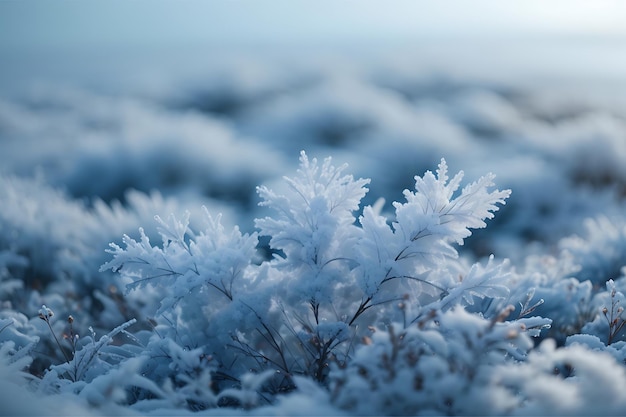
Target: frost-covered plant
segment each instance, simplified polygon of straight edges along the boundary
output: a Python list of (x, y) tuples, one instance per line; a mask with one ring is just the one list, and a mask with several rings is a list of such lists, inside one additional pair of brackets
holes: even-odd
[[(415, 191), (405, 191), (406, 203), (395, 203), (395, 219), (387, 219), (371, 207), (365, 207), (358, 221), (354, 216), (359, 200), (365, 193), (366, 180), (353, 180), (351, 176), (342, 176), (342, 170), (331, 167), (328, 158), (319, 172), (315, 159), (312, 165), (302, 153), (300, 178), (288, 179), (289, 189), (281, 196), (263, 188), (259, 190), (264, 202), (278, 213), (278, 217), (256, 220), (262, 234), (271, 235), (270, 246), (285, 253), (285, 258), (278, 257), (273, 263), (290, 285), (287, 297), (305, 293), (310, 298), (287, 299), (300, 323), (298, 329), (288, 329), (300, 337), (300, 344), (307, 346), (313, 341), (313, 348), (309, 351), (317, 380), (325, 380), (327, 361), (342, 360), (347, 353), (338, 348), (351, 344), (359, 325), (376, 323), (377, 318), (406, 321), (408, 315), (434, 298), (445, 297), (453, 287), (462, 286), (480, 296), (494, 295), (492, 285), (483, 285), (484, 294), (468, 280), (462, 283), (452, 277), (447, 268), (457, 271), (459, 265), (446, 263), (458, 255), (451, 243), (461, 244), (470, 233), (468, 228), (485, 227), (484, 219), (491, 217), (497, 203), (503, 203), (510, 191), (487, 190), (493, 184), (491, 175), (465, 187), (459, 195), (455, 195), (462, 178), (461, 172), (448, 183), (447, 164), (442, 160), (436, 176), (430, 172), (416, 179)], [(360, 323), (360, 317), (373, 308), (375, 317)], [(457, 297), (465, 290), (459, 290), (447, 299)], [(403, 306), (399, 310), (393, 307), (398, 301)]]
[[(392, 327), (386, 331), (376, 331), (355, 353), (347, 367), (331, 372), (332, 401), (338, 407), (360, 415), (536, 415), (622, 415), (626, 400), (620, 389), (626, 380), (626, 371), (623, 365), (624, 347), (608, 348), (595, 336), (579, 335), (568, 340), (568, 347), (558, 349), (554, 340), (548, 339), (535, 349), (525, 330), (524, 324), (519, 321), (487, 320), (459, 309), (455, 309), (422, 322), (422, 326), (399, 329)], [(533, 318), (534, 324), (545, 324), (545, 319)]]
[[(260, 235), (269, 236), (274, 258), (264, 262), (256, 254), (257, 234), (243, 234), (236, 228), (229, 232), (205, 209), (205, 230), (190, 227), (189, 213), (181, 221), (172, 215), (166, 220), (156, 217), (163, 242), (155, 246), (141, 228), (139, 240), (124, 236), (124, 247), (112, 244), (110, 252), (114, 257), (100, 269), (117, 271), (130, 281), (128, 290), (150, 288), (161, 295), (160, 304), (153, 306), (159, 338), (171, 338), (179, 344), (211, 356), (217, 368), (212, 369), (214, 388), (227, 393), (247, 387), (246, 371), (252, 369), (266, 376), (258, 385), (268, 402), (277, 394), (295, 389), (295, 377), (302, 375), (327, 385), (330, 366), (347, 364), (368, 327), (399, 321), (406, 327), (438, 311), (445, 312), (456, 306), (473, 305), (475, 299), (502, 300), (508, 296), (506, 265), (490, 260), (486, 266), (474, 265), (468, 269), (460, 262), (454, 244), (462, 244), (472, 228), (481, 228), (509, 195), (509, 191), (490, 190), (494, 176), (488, 175), (458, 191), (463, 174), (448, 178), (446, 162), (442, 160), (436, 174), (429, 172), (416, 179), (415, 191), (405, 191), (406, 203), (394, 203), (395, 217), (388, 219), (377, 208), (365, 207), (360, 218), (356, 216), (369, 181), (344, 174), (345, 166), (334, 167), (329, 157), (319, 166), (316, 159), (309, 160), (303, 151), (297, 177), (285, 178), (286, 188), (281, 193), (260, 186), (261, 205), (273, 209), (275, 216), (255, 220)], [(232, 398), (240, 407), (250, 403), (241, 394), (221, 394), (218, 399)], [(158, 380), (165, 381), (165, 373), (154, 371)]]
[[(2, 205), (0, 216), (0, 288), (0, 318), (12, 318), (15, 322), (0, 336), (0, 340), (13, 340), (17, 346), (24, 346), (28, 338), (40, 339), (31, 370), (35, 375), (41, 375), (50, 365), (68, 361), (71, 357), (71, 339), (64, 339), (63, 334), (69, 330), (64, 318), (74, 316), (77, 320), (71, 325), (73, 333), (83, 335), (90, 334), (90, 326), (99, 334), (106, 333), (119, 324), (135, 318), (144, 327), (149, 328), (148, 318), (154, 314), (153, 305), (163, 297), (155, 291), (145, 291), (124, 297), (123, 290), (125, 285), (132, 281), (112, 272), (98, 272), (97, 267), (107, 260), (108, 255), (101, 249), (112, 241), (120, 243), (122, 234), (152, 220), (155, 214), (182, 213), (177, 200), (163, 197), (158, 191), (147, 194), (131, 190), (126, 193), (124, 204), (117, 202), (106, 203), (98, 199), (91, 202), (75, 200), (62, 191), (48, 186), (40, 179), (19, 178), (11, 176), (0, 176), (0, 198)], [(57, 314), (48, 327), (37, 319), (30, 323), (28, 317), (36, 318), (43, 303)], [(157, 227), (145, 228), (148, 236), (159, 236)], [(57, 336), (60, 344), (54, 340), (53, 334)], [(226, 209), (225, 217), (231, 213)]]
[[(115, 337), (120, 334), (127, 334), (126, 329), (135, 323), (135, 318), (117, 327), (96, 341), (96, 334), (90, 326), (91, 334), (82, 338), (74, 331), (73, 324), (74, 320), (73, 316), (68, 317), (69, 330), (68, 334), (63, 334), (72, 350), (67, 351), (58, 338), (52, 325), (53, 310), (43, 305), (39, 311), (38, 317), (46, 323), (51, 335), (66, 362), (51, 365), (41, 380), (38, 384), (38, 391), (44, 394), (59, 393), (67, 393), (80, 394), (95, 379), (105, 374), (125, 360), (136, 355), (137, 351), (132, 349), (132, 345), (127, 344), (117, 347), (110, 346), (113, 342)], [(87, 389), (93, 390), (93, 387)]]
[[(584, 325), (595, 317), (595, 310), (591, 303), (593, 295), (593, 285), (588, 281), (580, 281), (576, 278), (576, 274), (580, 269), (571, 254), (562, 251), (558, 256), (546, 255), (531, 255), (526, 258), (524, 263), (508, 282), (512, 292), (510, 296), (512, 304), (518, 305), (514, 300), (528, 299), (529, 306), (533, 304), (533, 312), (540, 316), (552, 318), (552, 324), (550, 329), (542, 333), (541, 337), (550, 337), (556, 339), (559, 344), (563, 344), (567, 336), (580, 332)], [(526, 308), (520, 306), (520, 312)]]
[[(33, 358), (29, 355), (32, 351), (33, 345), (27, 346), (29, 347), (17, 348), (13, 341), (8, 341), (0, 343), (0, 368), (2, 373), (11, 374), (13, 378), (22, 380), (22, 382), (33, 380), (33, 376), (26, 371), (31, 363)], [(6, 324), (0, 329), (4, 330)]]
[[(70, 358), (59, 343), (59, 348), (63, 350), (67, 360), (63, 364), (53, 365), (42, 380), (42, 387), (46, 387), (43, 391), (51, 389), (48, 386), (58, 389), (66, 389), (66, 385), (71, 385), (73, 391), (78, 392), (85, 382), (88, 382), (96, 376), (105, 373), (122, 360), (128, 357), (134, 356), (132, 352), (126, 352), (120, 349), (107, 350), (106, 347), (112, 343), (114, 337), (122, 332), (137, 321), (133, 319), (117, 327), (96, 341), (95, 331), (81, 339), (80, 346), (76, 347), (77, 341), (73, 342), (73, 350)], [(77, 387), (71, 383), (78, 383)]]
[(396, 218), (390, 227), (386, 218), (367, 206), (360, 220), (365, 236), (359, 243), (359, 264), (363, 271), (363, 278), (360, 283), (366, 296), (363, 307), (377, 298), (382, 285), (388, 282), (407, 280), (418, 283), (419, 290), (440, 296), (447, 292), (446, 287), (454, 283), (447, 281), (439, 283), (427, 274), (446, 268), (445, 259), (457, 258), (458, 254), (452, 243), (463, 245), (463, 239), (469, 236), (471, 228), (481, 228), (486, 226), (484, 220), (493, 217), (493, 212), (498, 210), (497, 204), (503, 204), (511, 191), (488, 190), (493, 186), (493, 174), (483, 177), (477, 181), (464, 187), (460, 195), (455, 196), (463, 177), (463, 172), (457, 173), (448, 184), (447, 163), (442, 159), (436, 176), (429, 171), (422, 177), (415, 177), (415, 191), (404, 190), (406, 203), (394, 203)]
[(539, 347), (529, 352), (527, 360), (514, 366), (508, 365), (501, 365), (493, 372), (492, 381), (503, 388), (495, 395), (500, 401), (510, 403), (510, 413), (517, 415), (601, 415), (623, 415), (626, 404), (626, 398), (623, 394), (622, 388), (626, 382), (626, 370), (622, 362), (617, 362), (609, 353), (592, 350), (578, 343), (562, 348), (557, 348), (554, 340), (547, 339)]
[(14, 343), (16, 348), (20, 349), (39, 341), (39, 337), (35, 335), (35, 328), (26, 316), (18, 312), (13, 311), (9, 309), (0, 311), (0, 343), (10, 341)]
[[(20, 403), (27, 398), (36, 383), (37, 378), (29, 372), (29, 368), (33, 360), (32, 356), (34, 344), (24, 347), (19, 347), (11, 340), (6, 341), (0, 341), (0, 391), (2, 398), (0, 406), (0, 413), (3, 415), (29, 415), (29, 405)], [(7, 324), (0, 321), (0, 333), (4, 332)]]
[[(502, 364), (512, 365), (524, 359), (533, 344), (526, 332), (527, 326), (519, 321), (504, 321), (511, 309), (505, 309), (499, 316), (489, 320), (468, 312), (461, 308), (455, 308), (444, 313), (436, 312), (420, 321), (417, 326), (405, 328), (392, 324), (387, 330), (375, 330), (355, 352), (347, 367), (334, 369), (331, 373), (331, 391), (333, 403), (339, 407), (358, 415), (484, 415), (488, 413), (501, 414), (510, 410), (513, 404), (509, 401), (500, 401), (499, 392), (503, 390), (492, 377), (495, 369)], [(539, 319), (536, 324), (547, 324), (546, 319)]]
[(512, 280), (514, 296), (519, 297), (524, 290), (532, 289), (536, 298), (547, 300), (536, 308), (536, 313), (553, 319), (553, 326), (543, 336), (554, 338), (560, 346), (571, 336), (581, 333), (595, 336), (609, 344), (623, 337), (622, 316), (623, 307), (622, 294), (626, 291), (623, 268), (626, 262), (624, 240), (623, 221), (600, 216), (596, 219), (589, 219), (585, 222), (586, 232), (584, 236), (572, 236), (561, 239), (558, 245), (558, 255), (533, 255), (526, 258), (522, 271)]
[(619, 274), (621, 269), (626, 263), (626, 225), (622, 219), (611, 219), (604, 216), (587, 219), (584, 224), (586, 232), (581, 236), (573, 236), (562, 239), (559, 243), (560, 248), (573, 256), (580, 268), (577, 275), (581, 281), (588, 280), (596, 286), (603, 287), (608, 280), (616, 278)]
[(610, 279), (606, 282), (605, 289), (596, 291), (589, 305), (594, 314), (583, 327), (581, 332), (585, 334), (596, 336), (608, 346), (616, 342), (625, 340), (623, 329), (626, 324), (625, 318), (623, 313), (626, 300), (624, 293), (626, 289), (625, 267), (620, 277), (616, 280)]
[(148, 236), (140, 229), (141, 240), (136, 241), (128, 236), (124, 236), (125, 249), (112, 244), (113, 260), (105, 264), (102, 269), (113, 269), (134, 280), (127, 289), (144, 288), (155, 288), (160, 297), (160, 305), (152, 306), (154, 313), (162, 325), (163, 336), (172, 337), (184, 346), (197, 347), (207, 343), (207, 332), (214, 337), (228, 337), (228, 326), (232, 323), (216, 324), (219, 330), (213, 332), (209, 322), (212, 314), (217, 314), (254, 283), (254, 276), (247, 271), (256, 257), (257, 235), (242, 234), (237, 227), (227, 234), (221, 223), (220, 216), (213, 218), (205, 208), (205, 230), (197, 232), (189, 228), (189, 213), (181, 222), (171, 215), (167, 222), (157, 217), (162, 238), (162, 247), (152, 245)]
[(616, 289), (616, 285), (612, 279), (607, 282), (607, 291), (610, 297), (610, 305), (602, 307), (602, 313), (607, 323), (609, 329), (608, 331), (607, 344), (611, 344), (621, 331), (626, 323), (626, 321), (622, 316), (624, 309), (623, 305), (625, 300), (624, 294)]
[[(70, 357), (64, 348), (60, 343), (52, 327), (51, 323), (51, 319), (54, 314), (52, 310), (45, 305), (43, 305), (39, 312), (39, 318), (43, 320), (47, 325), (53, 338), (54, 338), (55, 342), (67, 363), (71, 360)], [(72, 338), (72, 344), (74, 341)]]
[(42, 288), (56, 280), (70, 278), (78, 280), (84, 280), (85, 275), (91, 273), (82, 258), (85, 254), (87, 231), (93, 229), (93, 217), (84, 216), (84, 207), (80, 202), (68, 200), (62, 192), (46, 186), (40, 181), (7, 176), (0, 176), (0, 199), (3, 203), (3, 208), (0, 212), (0, 222), (3, 232), (0, 238), (0, 251), (1, 257), (0, 270), (4, 274), (8, 274), (23, 281), (25, 285)]

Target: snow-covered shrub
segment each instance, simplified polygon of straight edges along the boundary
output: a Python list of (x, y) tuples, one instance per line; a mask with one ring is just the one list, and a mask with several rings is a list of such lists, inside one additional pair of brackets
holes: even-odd
[(604, 215), (599, 217), (587, 219), (584, 224), (585, 230), (582, 236), (572, 236), (561, 240), (559, 245), (562, 250), (570, 253), (575, 259), (580, 268), (576, 276), (581, 280), (588, 280), (598, 287), (602, 287), (610, 279), (615, 279), (619, 276), (621, 268), (626, 265), (626, 225), (623, 219), (610, 219)]
[(617, 219), (610, 220), (606, 217), (602, 216), (595, 219), (588, 219), (585, 223), (586, 233), (581, 236), (575, 235), (564, 238), (558, 242), (558, 255), (535, 255), (527, 256), (522, 269), (512, 281), (514, 297), (520, 298), (522, 292), (531, 289), (536, 299), (549, 300), (537, 306), (536, 314), (553, 319), (552, 328), (544, 333), (543, 337), (553, 337), (560, 346), (571, 336), (581, 333), (595, 336), (608, 345), (625, 337), (622, 331), (623, 294), (626, 290), (624, 275), (624, 267), (626, 261), (623, 220)]
[[(523, 360), (533, 344), (526, 332), (526, 326), (519, 321), (503, 322), (501, 317), (486, 319), (457, 307), (446, 312), (435, 312), (419, 321), (418, 325), (405, 328), (393, 324), (386, 330), (375, 330), (355, 352), (349, 364), (344, 368), (335, 369), (331, 373), (331, 391), (334, 404), (357, 415), (472, 415), (503, 414), (513, 409), (515, 401), (501, 398), (500, 391), (505, 390), (493, 378), (494, 370), (501, 365), (513, 366), (517, 361)], [(505, 310), (503, 317), (510, 312)]]
[(575, 338), (564, 348), (557, 348), (554, 340), (548, 339), (534, 350), (532, 342), (524, 332), (524, 325), (515, 321), (486, 320), (458, 309), (422, 321), (423, 326), (374, 332), (363, 347), (358, 348), (349, 366), (332, 372), (332, 401), (337, 406), (359, 415), (596, 415), (622, 415), (626, 400), (620, 389), (626, 380), (626, 372), (623, 365), (623, 349), (605, 349), (603, 343), (592, 336)]
[[(390, 219), (380, 214), (377, 208), (365, 207), (361, 216), (356, 218), (368, 181), (343, 174), (345, 166), (334, 168), (329, 157), (320, 165), (302, 153), (297, 178), (285, 178), (286, 186), (281, 193), (259, 186), (262, 203), (277, 214), (256, 220), (260, 235), (269, 236), (274, 259), (263, 262), (256, 254), (257, 234), (242, 234), (236, 227), (230, 233), (205, 209), (205, 230), (190, 228), (189, 213), (180, 220), (171, 215), (166, 221), (157, 216), (162, 243), (155, 246), (141, 229), (139, 241), (124, 236), (124, 247), (112, 244), (113, 259), (102, 266), (102, 270), (113, 269), (132, 281), (128, 286), (129, 291), (149, 286), (162, 295), (160, 304), (153, 306), (158, 333), (212, 357), (222, 378), (214, 380), (216, 389), (232, 390), (244, 384), (246, 371), (251, 369), (268, 376), (260, 386), (270, 402), (275, 394), (295, 389), (294, 376), (303, 375), (326, 385), (331, 364), (345, 366), (368, 327), (399, 321), (406, 326), (436, 311), (447, 311), (458, 305), (473, 305), (475, 299), (503, 299), (508, 296), (506, 267), (492, 260), (485, 266), (475, 265), (468, 269), (460, 262), (454, 244), (462, 244), (472, 228), (481, 228), (509, 195), (509, 191), (491, 191), (493, 176), (486, 176), (457, 192), (462, 179), (462, 172), (449, 179), (446, 162), (442, 160), (436, 174), (428, 172), (422, 177), (416, 177), (415, 191), (405, 191), (406, 203), (394, 203), (395, 217)], [(230, 395), (242, 407), (240, 395)]]
[[(72, 348), (70, 353), (66, 352), (57, 340), (57, 344), (67, 361), (58, 365), (52, 365), (42, 380), (40, 388), (44, 392), (54, 390), (80, 392), (82, 386), (101, 374), (105, 373), (127, 357), (133, 356), (132, 353), (123, 353), (117, 348), (115, 353), (108, 351), (107, 346), (113, 342), (113, 338), (135, 323), (134, 319), (117, 327), (96, 341), (95, 331), (79, 340), (79, 336), (71, 332), (68, 336)], [(51, 319), (43, 312), (40, 316), (47, 322)], [(45, 306), (41, 309), (50, 312)]]
[(581, 269), (570, 254), (563, 252), (559, 256), (543, 255), (534, 255), (528, 256), (518, 272), (510, 280), (511, 292), (511, 300), (519, 300), (512, 303), (517, 306), (517, 302), (527, 297), (536, 304), (533, 310), (535, 314), (552, 319), (552, 326), (540, 336), (555, 338), (559, 344), (563, 344), (568, 336), (580, 332), (583, 326), (595, 316), (594, 308), (591, 303), (593, 292), (592, 284), (588, 281), (581, 281), (576, 278), (576, 273)]
[(499, 393), (501, 402), (508, 402), (511, 414), (520, 415), (599, 415), (623, 415), (626, 401), (622, 388), (626, 382), (626, 372), (623, 361), (618, 362), (609, 353), (592, 350), (580, 344), (575, 344), (562, 348), (557, 348), (553, 340), (548, 339), (540, 344), (539, 347), (529, 352), (527, 360), (514, 366), (501, 364), (492, 376), (492, 381), (502, 387)]
[[(582, 333), (593, 335), (601, 339), (606, 345), (610, 345), (615, 342), (626, 340), (623, 329), (626, 322), (624, 313), (624, 306), (626, 303), (626, 297), (623, 295), (626, 290), (626, 278), (623, 274), (618, 280), (609, 279), (606, 283), (606, 289), (596, 292), (590, 304), (594, 314), (582, 329)], [(626, 272), (625, 266), (624, 272)]]
[(86, 275), (93, 273), (82, 259), (85, 253), (87, 231), (94, 229), (93, 218), (84, 215), (84, 207), (80, 202), (68, 200), (63, 193), (45, 185), (40, 181), (23, 179), (11, 176), (1, 176), (0, 181), (0, 199), (3, 203), (3, 208), (0, 212), (0, 223), (3, 232), (0, 238), (0, 253), (2, 253), (2, 273), (22, 280), (24, 285), (36, 288), (44, 288), (52, 282), (65, 279), (83, 281)]

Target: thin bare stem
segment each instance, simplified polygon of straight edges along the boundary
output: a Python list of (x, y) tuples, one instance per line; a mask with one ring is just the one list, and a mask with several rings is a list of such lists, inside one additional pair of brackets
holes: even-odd
[(67, 363), (71, 361), (68, 355), (65, 350), (60, 343), (53, 329), (52, 328), (48, 317), (44, 317), (46, 318), (42, 319), (46, 322), (52, 334), (57, 345), (61, 351)]

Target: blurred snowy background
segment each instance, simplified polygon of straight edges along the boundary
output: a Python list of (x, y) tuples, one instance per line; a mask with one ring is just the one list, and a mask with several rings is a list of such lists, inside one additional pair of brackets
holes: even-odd
[(372, 178), (368, 204), (383, 196), (388, 204), (402, 198), (402, 190), (413, 186), (413, 176), (435, 168), (443, 156), (453, 172), (464, 169), (470, 179), (494, 171), (498, 187), (514, 190), (506, 206), (488, 228), (489, 238), (477, 232), (467, 244), (479, 256), (493, 253), (514, 258), (582, 230), (585, 217), (623, 217), (626, 187), (626, 3), (612, 1), (438, 2), (303, 2), (215, 1), (207, 2), (12, 2), (0, 2), (0, 173), (5, 184), (23, 177), (63, 191), (67, 198), (90, 207), (102, 203), (124, 205), (144, 194), (176, 200), (176, 209), (198, 210), (203, 203), (213, 212), (223, 212), (226, 222), (251, 232), (253, 218), (259, 215), (255, 185), (272, 183), (296, 169), (300, 149), (319, 159), (331, 155), (337, 165), (347, 161), (354, 176)]

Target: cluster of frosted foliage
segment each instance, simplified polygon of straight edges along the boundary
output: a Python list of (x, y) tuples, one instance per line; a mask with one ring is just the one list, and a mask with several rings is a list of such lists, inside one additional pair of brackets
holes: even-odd
[[(266, 216), (254, 220), (257, 230), (247, 234), (207, 206), (196, 212), (181, 210), (179, 204), (155, 194), (129, 193), (127, 206), (97, 200), (90, 206), (67, 199), (62, 193), (32, 182), (5, 179), (0, 185), (8, 204), (1, 220), (16, 240), (1, 238), (0, 291), (11, 299), (0, 312), (0, 374), (12, 378), (3, 388), (26, 399), (38, 394), (46, 405), (62, 400), (68, 413), (150, 414), (238, 414), (425, 415), (509, 415), (619, 413), (626, 403), (626, 396), (617, 388), (625, 383), (626, 269), (619, 269), (621, 251), (596, 251), (595, 246), (620, 246), (622, 229), (609, 233), (609, 220), (590, 221), (587, 236), (562, 239), (558, 253), (527, 256), (519, 266), (493, 255), (475, 261), (458, 251), (474, 230), (484, 228), (508, 199), (512, 191), (496, 189), (492, 173), (462, 185), (464, 172), (449, 176), (447, 162), (442, 158), (436, 170), (414, 178), (414, 186), (387, 210), (382, 199), (371, 206), (362, 204), (371, 181), (346, 174), (346, 165), (334, 166), (331, 157), (320, 162), (301, 152), (299, 170), (280, 184), (256, 188)], [(31, 290), (30, 252), (51, 252), (40, 267), (60, 266), (35, 290)], [(50, 216), (58, 214), (82, 219), (75, 229), (55, 228)], [(36, 213), (49, 222), (50, 242), (37, 243)], [(47, 196), (50, 211), (37, 199), (17, 198), (23, 188)], [(73, 250), (83, 254), (78, 265), (69, 262), (62, 255)], [(19, 210), (30, 210), (30, 220), (12, 223)], [(110, 243), (105, 259), (96, 249), (106, 238)], [(139, 228), (138, 238), (123, 233), (126, 228)], [(259, 249), (262, 236), (269, 243), (263, 252)], [(100, 261), (100, 275), (89, 268)], [(31, 413), (43, 413), (35, 405)]]
[[(519, 300), (524, 299), (528, 301), (528, 307), (538, 315), (551, 318), (553, 322), (551, 328), (542, 333), (542, 337), (548, 337), (556, 339), (561, 345), (568, 336), (580, 332), (583, 325), (595, 315), (593, 308), (590, 303), (593, 296), (593, 285), (588, 281), (581, 281), (575, 277), (580, 268), (570, 254), (563, 252), (557, 257), (549, 255), (531, 255), (526, 258), (524, 264), (519, 266), (519, 271), (513, 275), (510, 282), (511, 288), (511, 298)], [(519, 310), (525, 310), (524, 306), (518, 306)]]
[(622, 274), (617, 280), (609, 279), (605, 285), (605, 289), (599, 289), (595, 292), (590, 304), (590, 309), (596, 314), (591, 314), (587, 323), (585, 323), (582, 329), (582, 333), (594, 336), (601, 340), (613, 349), (621, 350), (626, 342), (624, 335), (623, 328), (626, 323), (626, 314), (623, 314), (626, 301), (624, 294), (626, 291), (626, 279), (624, 275), (626, 271), (626, 266)]
[(561, 240), (559, 246), (562, 250), (570, 253), (575, 259), (580, 268), (576, 275), (582, 280), (588, 280), (597, 285), (601, 285), (609, 279), (616, 279), (625, 263), (626, 255), (626, 225), (623, 219), (612, 219), (605, 216), (587, 219), (584, 224), (585, 228), (583, 236), (573, 236)]
[(270, 246), (283, 252), (285, 256), (282, 262), (277, 260), (276, 266), (282, 269), (281, 262), (294, 277), (290, 281), (291, 291), (315, 305), (332, 299), (332, 290), (338, 285), (345, 285), (345, 276), (351, 275), (350, 270), (354, 268), (354, 257), (350, 252), (359, 239), (360, 230), (355, 224), (354, 214), (367, 191), (365, 185), (370, 181), (361, 179), (355, 181), (350, 175), (343, 175), (344, 167), (332, 167), (330, 159), (325, 160), (322, 166), (317, 166), (317, 160), (310, 162), (304, 152), (301, 157), (301, 167), (298, 178), (286, 178), (289, 187), (285, 194), (279, 194), (265, 187), (259, 187), (258, 192), (263, 200), (262, 205), (272, 208), (277, 214), (275, 218), (269, 217), (257, 219), (256, 224), (262, 235), (271, 236)]
[(621, 388), (626, 381), (626, 372), (623, 361), (617, 361), (609, 353), (590, 349), (578, 343), (562, 348), (557, 348), (553, 340), (549, 339), (530, 352), (526, 361), (516, 366), (500, 366), (493, 374), (493, 381), (505, 388), (503, 398), (513, 403), (506, 414), (523, 415), (602, 415), (622, 415), (626, 402), (626, 396)]
[[(488, 320), (460, 309), (456, 309), (445, 313), (431, 316), (414, 327), (399, 329), (392, 326), (386, 331), (376, 331), (357, 350), (351, 362), (345, 367), (332, 371), (332, 403), (357, 415), (540, 415), (622, 415), (626, 400), (621, 388), (626, 380), (623, 342), (615, 347), (607, 347), (595, 336), (579, 334), (568, 339), (568, 346), (559, 348), (553, 339), (544, 340), (536, 349), (526, 333), (523, 322)], [(531, 321), (540, 325), (543, 320), (535, 318)]]
[[(103, 249), (112, 241), (121, 242), (120, 236), (126, 231), (147, 223), (152, 224), (155, 214), (183, 213), (179, 201), (164, 197), (156, 191), (149, 194), (131, 190), (126, 193), (125, 204), (115, 200), (109, 204), (97, 198), (90, 204), (72, 199), (64, 192), (46, 185), (41, 179), (29, 179), (6, 175), (0, 177), (0, 199), (2, 203), (0, 214), (0, 287), (0, 320), (9, 320), (11, 325), (1, 326), (0, 341), (13, 340), (19, 348), (39, 340), (38, 349), (41, 353), (33, 363), (34, 372), (40, 372), (49, 365), (65, 359), (49, 335), (49, 329), (40, 325), (35, 318), (42, 303), (50, 306), (60, 318), (73, 314), (76, 318), (73, 327), (76, 334), (87, 335), (91, 325), (99, 332), (107, 332), (121, 323), (133, 319), (143, 321), (155, 311), (145, 309), (159, 295), (148, 291), (123, 297), (124, 288), (128, 282), (119, 274), (98, 272), (97, 268), (109, 258)], [(68, 330), (65, 320), (54, 320), (51, 326), (61, 336)], [(159, 237), (157, 227), (146, 228), (147, 235)], [(225, 210), (225, 217), (232, 218), (233, 214)]]
[[(356, 351), (350, 363), (344, 368), (338, 368), (331, 373), (333, 403), (358, 415), (471, 415), (504, 414), (519, 404), (494, 377), (495, 370), (502, 366), (514, 366), (524, 360), (533, 343), (527, 332), (527, 325), (519, 321), (502, 321), (506, 314), (488, 319), (468, 312), (459, 307), (445, 312), (434, 312), (411, 327), (389, 326), (386, 331), (375, 330)], [(535, 320), (537, 325), (546, 324), (544, 320)]]
[[(255, 220), (260, 235), (268, 236), (274, 259), (260, 261), (254, 257), (258, 234), (243, 234), (235, 227), (230, 233), (206, 210), (205, 230), (190, 228), (188, 213), (180, 220), (171, 215), (166, 221), (157, 216), (162, 241), (155, 246), (141, 229), (139, 241), (124, 236), (124, 246), (112, 245), (113, 258), (101, 268), (117, 271), (132, 281), (127, 289), (154, 287), (163, 295), (159, 306), (155, 306), (159, 333), (171, 336), (211, 357), (223, 379), (215, 381), (215, 389), (230, 392), (238, 385), (231, 382), (245, 380), (242, 370), (254, 369), (261, 375), (271, 371), (259, 387), (270, 400), (279, 393), (294, 390), (298, 385), (296, 376), (305, 376), (328, 387), (330, 367), (349, 364), (361, 338), (367, 337), (368, 327), (383, 327), (399, 319), (405, 327), (430, 317), (435, 312), (474, 304), (474, 299), (505, 300), (510, 295), (506, 284), (510, 275), (505, 264), (490, 259), (487, 264), (468, 267), (458, 260), (455, 244), (462, 244), (473, 228), (483, 228), (511, 191), (493, 190), (493, 175), (485, 176), (459, 190), (463, 174), (448, 178), (446, 161), (442, 160), (436, 173), (427, 172), (423, 177), (415, 177), (415, 190), (405, 192), (406, 203), (394, 203), (395, 217), (388, 218), (380, 214), (379, 207), (365, 207), (361, 216), (357, 215), (369, 181), (344, 174), (345, 166), (335, 167), (329, 157), (320, 164), (302, 152), (297, 177), (285, 178), (286, 188), (278, 192), (264, 186), (257, 188), (263, 202), (276, 215)], [(527, 333), (549, 326), (549, 320), (542, 319), (527, 325), (521, 319), (513, 325)], [(246, 407), (239, 395), (231, 394), (218, 400)]]
[(1, 176), (0, 181), (0, 198), (3, 207), (0, 213), (0, 222), (3, 232), (0, 241), (0, 268), (4, 276), (11, 275), (16, 278), (24, 278), (24, 284), (30, 284), (37, 280), (39, 285), (45, 285), (64, 276), (78, 280), (84, 280), (86, 275), (91, 273), (83, 261), (88, 231), (94, 229), (94, 219), (83, 216), (84, 208), (79, 202), (69, 201), (62, 192), (46, 186), (40, 181), (10, 176)]
[[(595, 339), (602, 341), (604, 347), (611, 351), (615, 350), (616, 342), (623, 343), (625, 335), (621, 325), (623, 308), (622, 294), (626, 292), (624, 276), (624, 234), (623, 219), (601, 216), (585, 221), (585, 234), (568, 236), (558, 242), (556, 255), (541, 254), (527, 256), (519, 270), (511, 279), (512, 297), (518, 299), (523, 297), (525, 291), (531, 291), (534, 299), (540, 301), (533, 310), (539, 315), (553, 319), (552, 327), (543, 333), (542, 337), (554, 338), (560, 346), (568, 340), (584, 340), (596, 347)], [(593, 342), (586, 336), (591, 336), (595, 338)]]

